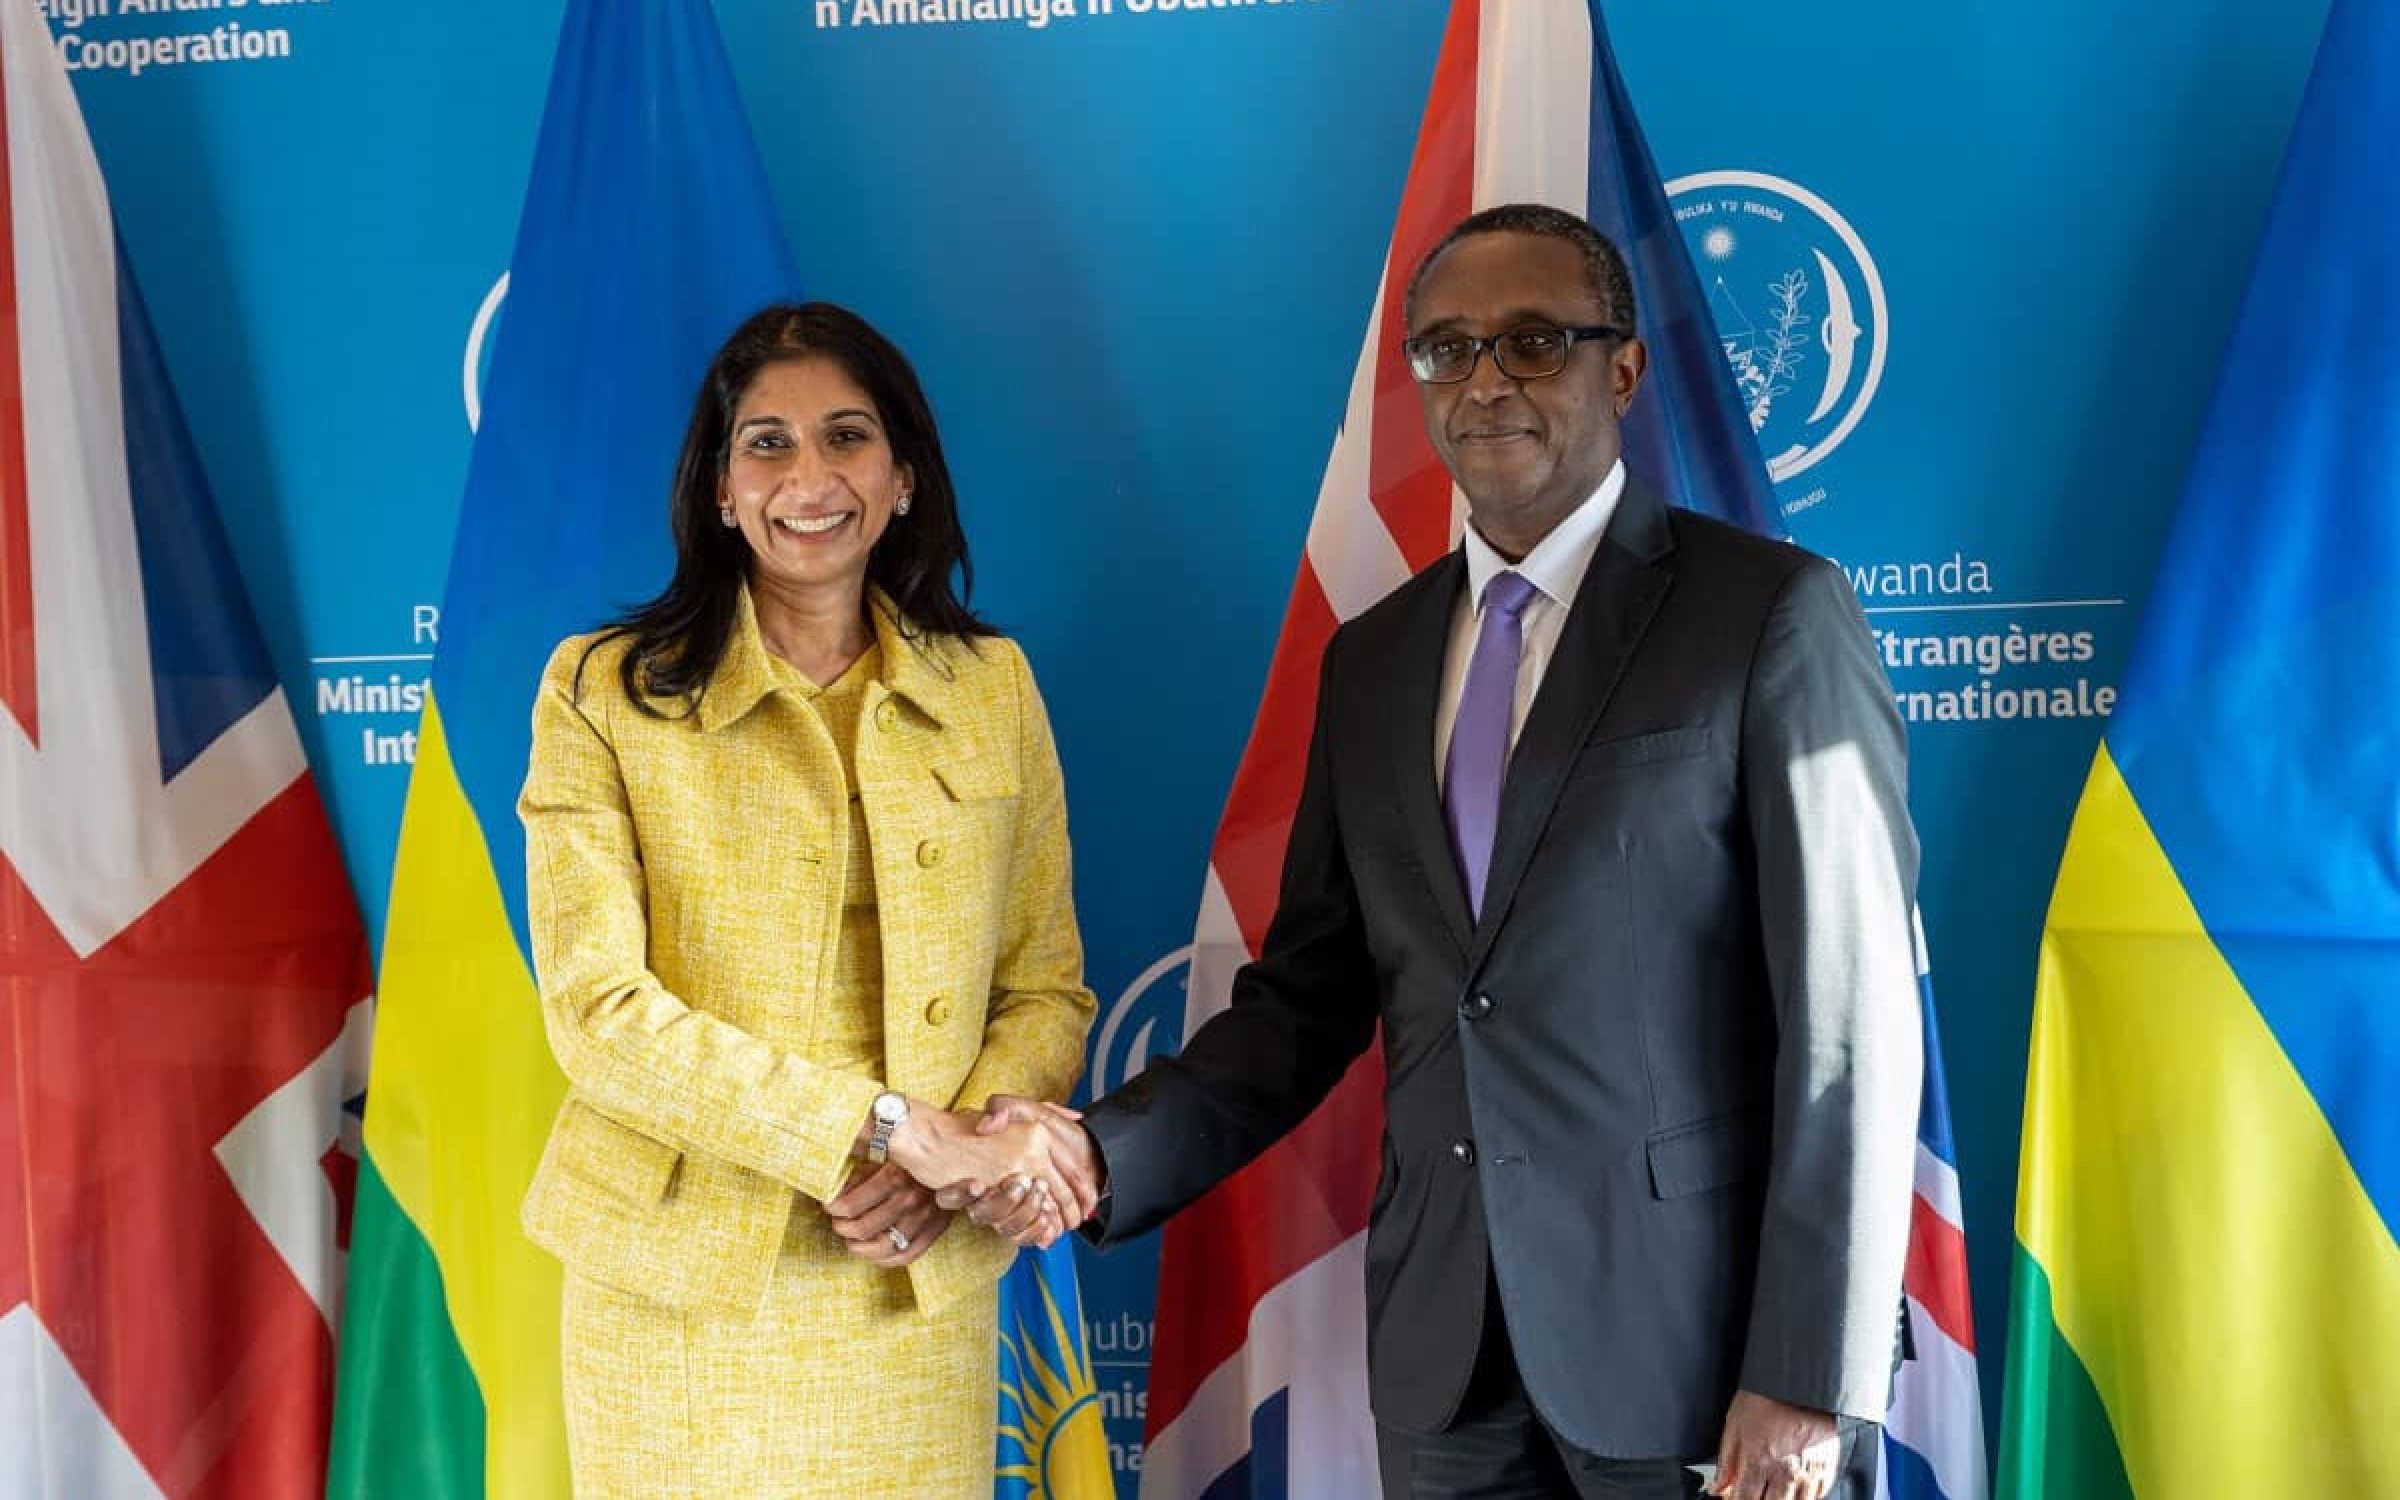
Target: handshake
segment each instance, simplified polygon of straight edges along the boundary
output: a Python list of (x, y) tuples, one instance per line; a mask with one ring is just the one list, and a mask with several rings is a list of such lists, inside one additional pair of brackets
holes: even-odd
[(835, 1230), (852, 1254), (888, 1269), (904, 1267), (923, 1254), (963, 1213), (970, 1222), (1021, 1245), (1047, 1247), (1090, 1216), (1103, 1188), (1097, 1151), (1074, 1109), (1003, 1094), (992, 1098), (985, 1113), (953, 1112), (912, 1101), (907, 1117), (890, 1135), (883, 1165), (859, 1167), (841, 1193), (825, 1205)]

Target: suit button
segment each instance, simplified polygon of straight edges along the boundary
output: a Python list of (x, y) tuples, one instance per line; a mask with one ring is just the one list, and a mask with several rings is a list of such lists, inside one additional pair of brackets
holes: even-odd
[(1476, 1149), (1471, 1139), (1461, 1138), (1452, 1143), (1450, 1151), (1454, 1158), (1464, 1165), (1472, 1166), (1476, 1159)]
[(939, 866), (944, 858), (944, 848), (938, 841), (928, 840), (919, 844), (916, 851), (916, 860), (921, 867), (929, 869)]
[(894, 701), (887, 699), (877, 706), (874, 715), (874, 722), (879, 730), (889, 732), (898, 728), (900, 723), (900, 710)]
[(1480, 1021), (1490, 1016), (1496, 1008), (1496, 1002), (1486, 993), (1479, 992), (1460, 1002), (1458, 1013), (1461, 1019), (1469, 1022)]
[(945, 996), (936, 995), (928, 1003), (925, 1010), (926, 1021), (931, 1025), (938, 1027), (946, 1024), (952, 1012), (951, 1001)]

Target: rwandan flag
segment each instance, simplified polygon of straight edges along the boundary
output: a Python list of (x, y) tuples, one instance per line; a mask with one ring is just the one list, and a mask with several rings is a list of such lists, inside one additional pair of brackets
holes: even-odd
[(2400, 1494), (2400, 1142), (2400, 743), (2400, 189), (2390, 158), (2400, 134), (2400, 0), (2335, 0), (2219, 385), (2123, 687), (2067, 844), (2042, 946), (2026, 1110), (2002, 1473), (2003, 1493), (2026, 1500)]
[(442, 633), (402, 825), (387, 930), (336, 1415), (331, 1495), (342, 1500), (539, 1500), (568, 1493), (557, 1367), (559, 1268), (521, 1235), (518, 1209), (564, 1088), (543, 1031), (524, 935), (523, 835), (513, 808), (528, 759), (532, 694), (554, 642), (655, 591), (672, 566), (665, 496), (693, 389), (721, 338), (759, 305), (790, 294), (796, 280), (713, 19), (701, 0), (572, 0), (568, 5), (490, 365), (444, 602)]

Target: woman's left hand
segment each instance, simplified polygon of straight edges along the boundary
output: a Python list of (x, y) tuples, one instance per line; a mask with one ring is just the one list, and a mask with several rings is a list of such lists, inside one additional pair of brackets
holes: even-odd
[(887, 1270), (905, 1267), (918, 1258), (947, 1230), (956, 1215), (936, 1205), (933, 1194), (896, 1165), (887, 1162), (879, 1167), (860, 1167), (840, 1194), (825, 1205), (836, 1232), (851, 1253)]

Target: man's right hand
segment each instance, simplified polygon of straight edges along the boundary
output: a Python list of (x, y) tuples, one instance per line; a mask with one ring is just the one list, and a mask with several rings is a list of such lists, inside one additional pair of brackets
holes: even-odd
[(921, 1105), (914, 1107), (888, 1141), (888, 1160), (926, 1187), (955, 1201), (973, 1200), (986, 1208), (973, 1219), (1019, 1243), (1047, 1247), (1089, 1211), (1075, 1207), (1084, 1195), (1058, 1163), (1053, 1130), (1039, 1117), (997, 1126), (970, 1116)]
[[(1042, 1125), (1050, 1147), (1052, 1165), (1068, 1193), (1055, 1205), (1069, 1230), (1089, 1218), (1106, 1186), (1104, 1169), (1090, 1134), (1080, 1123), (1081, 1113), (1068, 1107), (1020, 1096), (992, 1095), (976, 1128), (980, 1134), (993, 1134), (1029, 1124)], [(963, 1185), (937, 1193), (937, 1202), (948, 1208), (964, 1208), (971, 1221), (991, 1227), (1006, 1218), (1006, 1206), (989, 1190), (976, 1194)]]

